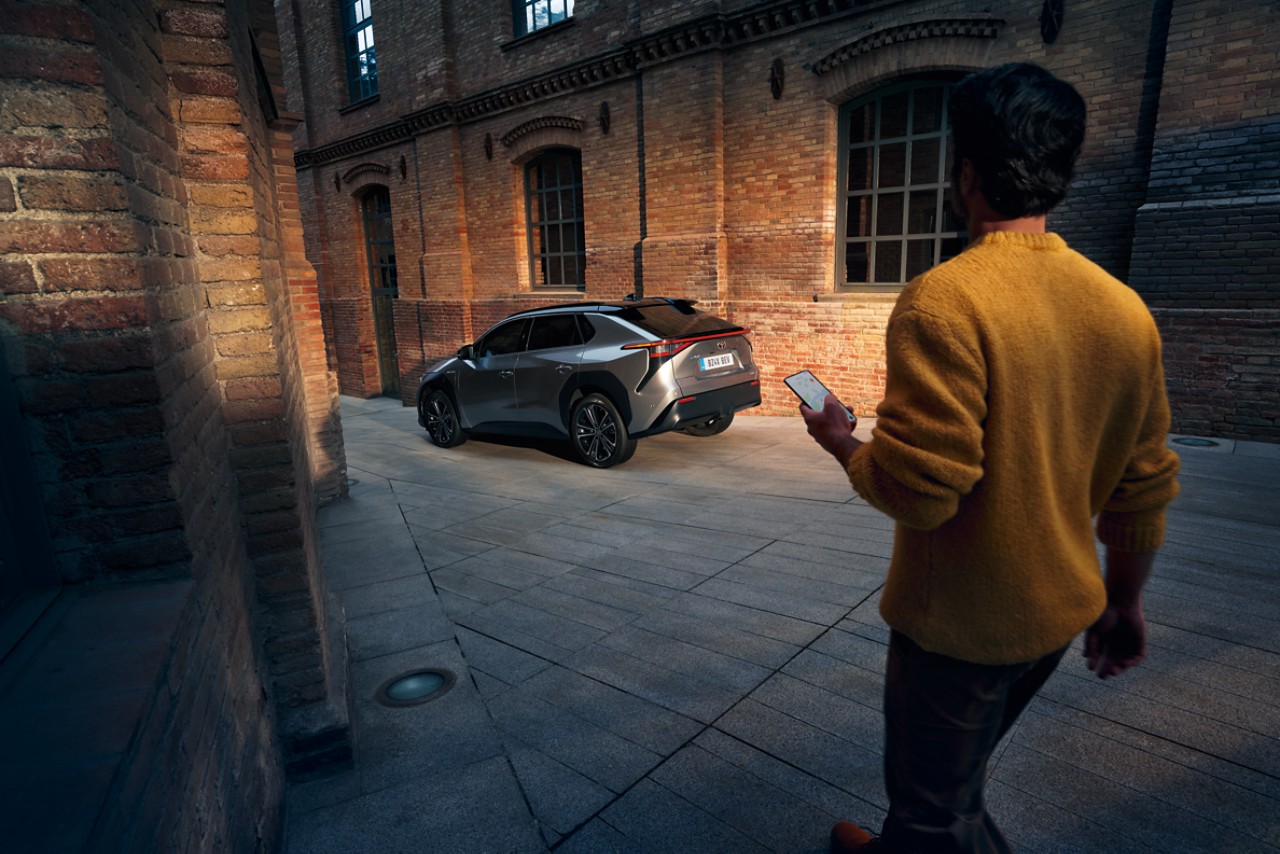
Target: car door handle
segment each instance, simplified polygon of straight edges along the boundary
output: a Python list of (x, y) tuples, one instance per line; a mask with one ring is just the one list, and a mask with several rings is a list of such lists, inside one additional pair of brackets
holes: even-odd
[(570, 365), (561, 364), (555, 369), (557, 373), (561, 374), (565, 374), (572, 371), (573, 367)]
[(510, 378), (514, 376), (514, 372), (510, 370), (504, 370), (499, 373), (501, 378)]

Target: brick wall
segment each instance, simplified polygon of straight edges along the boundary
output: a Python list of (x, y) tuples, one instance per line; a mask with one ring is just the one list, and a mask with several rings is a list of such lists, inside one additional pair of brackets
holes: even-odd
[(1173, 3), (1146, 202), (1137, 213), (1130, 282), (1153, 307), (1166, 338), (1166, 357), (1176, 430), (1217, 436), (1280, 441), (1280, 405), (1276, 404), (1280, 377), (1280, 341), (1276, 318), (1280, 308), (1280, 171), (1275, 153), (1280, 124), (1280, 73), (1272, 59), (1280, 48), (1280, 10), (1273, 5), (1245, 6), (1198, 1)]
[[(780, 377), (804, 367), (818, 368), (838, 392), (869, 413), (883, 389), (883, 326), (894, 294), (848, 292), (835, 288), (838, 106), (910, 76), (949, 76), (1007, 61), (1037, 61), (1078, 86), (1089, 105), (1089, 132), (1072, 192), (1050, 225), (1111, 273), (1134, 281), (1155, 306), (1164, 304), (1148, 268), (1174, 283), (1167, 248), (1146, 233), (1170, 234), (1168, 213), (1155, 217), (1152, 203), (1170, 193), (1182, 204), (1190, 183), (1203, 182), (1223, 196), (1276, 181), (1275, 167), (1262, 148), (1275, 133), (1274, 28), (1240, 5), (1102, 0), (1071, 3), (1061, 34), (1050, 46), (1041, 41), (1038, 4), (1000, 2), (975, 13), (969, 4), (939, 0), (888, 3), (804, 4), (737, 2), (614, 4), (582, 0), (571, 23), (515, 40), (505, 7), (443, 2), (427, 34), (395, 32), (381, 49), (379, 102), (350, 111), (344, 94), (311, 100), (306, 127), (295, 136), (301, 167), (325, 193), (307, 222), (309, 254), (321, 269), (322, 289), (338, 291), (358, 316), (367, 300), (360, 273), (343, 267), (364, 262), (346, 185), (330, 194), (330, 179), (366, 160), (388, 163), (409, 150), (409, 179), (389, 183), (404, 229), (425, 246), (420, 273), (402, 267), (402, 285), (415, 274), (432, 307), (398, 314), (404, 335), (419, 317), (421, 349), (402, 350), (402, 378), (481, 332), (488, 323), (535, 300), (555, 301), (568, 295), (530, 292), (520, 166), (533, 149), (512, 150), (499, 142), (511, 130), (542, 116), (581, 120), (582, 130), (536, 143), (569, 145), (582, 150), (588, 256), (586, 296), (613, 299), (640, 284), (647, 295), (689, 296), (755, 330), (756, 355), (765, 376), (763, 413), (795, 412)], [(1216, 287), (1236, 305), (1273, 305), (1275, 252), (1254, 251), (1274, 230), (1274, 203), (1236, 214), (1234, 244), (1209, 249), (1220, 276), (1199, 278), (1192, 303)], [(378, 394), (368, 366), (371, 326), (335, 314), (330, 334), (344, 391)], [(336, 49), (330, 36), (307, 31), (298, 50), (308, 91), (333, 92), (314, 59)], [(397, 0), (379, 0), (373, 20), (418, 14)], [(781, 98), (774, 98), (768, 80), (775, 59), (784, 70)], [(819, 59), (860, 44), (831, 67), (816, 69)], [(598, 120), (602, 101), (611, 108), (607, 135)], [(1219, 59), (1231, 81), (1221, 84), (1211, 71)], [(1233, 154), (1209, 164), (1205, 152), (1230, 150)], [(309, 13), (319, 0), (299, 0)]]
[(95, 843), (110, 848), (254, 850), (278, 845), (285, 762), (303, 767), (348, 753), (344, 709), (334, 710), (327, 649), (314, 520), (315, 503), (337, 494), (345, 483), (334, 377), (326, 371), (315, 277), (303, 253), (289, 127), (262, 114), (250, 32), (266, 68), (279, 70), (270, 2), (221, 4), (108, 0), (92, 4), (5, 3), (0, 46), (0, 339), (15, 386), (63, 583), (127, 585), (162, 578), (190, 579), (190, 594), (151, 699), (108, 791), (83, 793), (102, 812), (74, 819), (96, 822)]

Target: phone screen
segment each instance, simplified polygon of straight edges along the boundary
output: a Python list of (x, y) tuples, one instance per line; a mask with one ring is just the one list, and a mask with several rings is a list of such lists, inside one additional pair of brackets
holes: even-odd
[[(823, 408), (826, 398), (830, 393), (829, 389), (824, 385), (808, 369), (784, 378), (784, 382), (802, 401), (812, 409), (819, 411)], [(849, 418), (853, 421), (853, 415), (849, 412)]]

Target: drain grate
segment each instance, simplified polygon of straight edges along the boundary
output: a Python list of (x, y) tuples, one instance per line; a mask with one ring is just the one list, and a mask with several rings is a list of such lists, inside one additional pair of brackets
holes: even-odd
[(375, 698), (380, 704), (391, 707), (402, 707), (423, 704), (439, 698), (449, 691), (457, 681), (454, 672), (441, 668), (423, 668), (400, 674), (387, 680), (378, 688)]
[(1180, 437), (1173, 440), (1174, 443), (1187, 446), (1198, 447), (1217, 447), (1219, 443), (1209, 439), (1189, 437)]

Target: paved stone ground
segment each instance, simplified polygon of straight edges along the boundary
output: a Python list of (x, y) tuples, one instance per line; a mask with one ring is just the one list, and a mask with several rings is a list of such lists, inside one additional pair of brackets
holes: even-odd
[[(826, 851), (829, 826), (841, 817), (878, 827), (886, 805), (881, 782), (880, 689), (888, 631), (875, 610), (890, 547), (891, 525), (853, 494), (836, 465), (811, 442), (796, 418), (743, 417), (722, 436), (701, 439), (674, 434), (644, 439), (632, 462), (599, 472), (574, 463), (556, 445), (476, 440), (447, 451), (429, 445), (411, 410), (393, 401), (342, 399), (351, 497), (321, 511), (326, 572), (347, 619), (354, 700), (355, 768), (290, 789), (289, 852)], [(1020, 851), (1276, 851), (1280, 844), (1280, 446), (1225, 442), (1214, 448), (1181, 447), (1184, 492), (1171, 511), (1168, 540), (1146, 597), (1152, 648), (1147, 664), (1105, 684), (1087, 672), (1076, 647), (992, 760), (990, 808)], [(453, 669), (458, 684), (434, 703), (395, 710), (372, 699), (382, 681), (409, 668)]]

